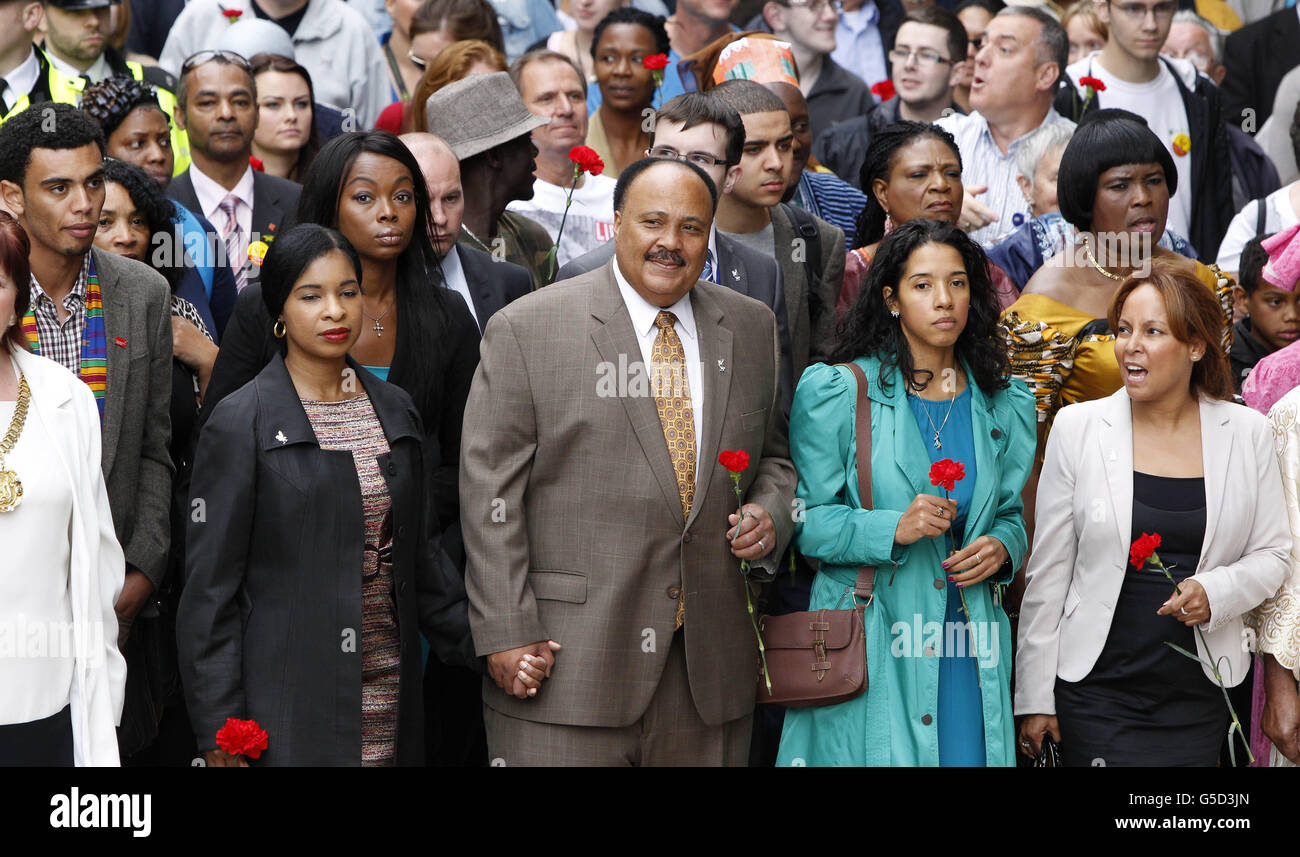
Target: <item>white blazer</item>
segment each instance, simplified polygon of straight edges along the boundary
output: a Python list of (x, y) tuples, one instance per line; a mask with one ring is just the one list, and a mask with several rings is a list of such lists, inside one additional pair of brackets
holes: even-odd
[[(1089, 674), (1104, 647), (1128, 564), (1132, 521), (1133, 451), (1131, 403), (1123, 387), (1108, 398), (1067, 406), (1058, 413), (1049, 438), (1037, 493), (1034, 546), (1027, 568), (1016, 661), (1015, 714), (1055, 714), (1054, 680), (1079, 681)], [(1285, 579), (1291, 540), (1279, 469), (1270, 429), (1264, 416), (1243, 406), (1202, 397), (1200, 401), (1201, 441), (1206, 503), (1206, 531), (1194, 578), (1204, 588), (1212, 614), (1201, 626), (1207, 642), (1196, 641), (1199, 656), (1208, 662), (1212, 651), (1227, 686), (1240, 684), (1251, 661), (1242, 616), (1273, 595)]]
[[(65, 474), (73, 490), (69, 584), (76, 656), (70, 703), (74, 742), (74, 763), (78, 766), (115, 766), (120, 764), (116, 733), (123, 706), (127, 664), (117, 646), (118, 622), (114, 607), (124, 583), (125, 559), (115, 533), (101, 466), (101, 436), (98, 410), (91, 390), (65, 367), (48, 359), (22, 351), (14, 353), (17, 364), (29, 382), (31, 401), (27, 430), (44, 431), (60, 454), (50, 465)], [(9, 350), (0, 345), (0, 360)]]

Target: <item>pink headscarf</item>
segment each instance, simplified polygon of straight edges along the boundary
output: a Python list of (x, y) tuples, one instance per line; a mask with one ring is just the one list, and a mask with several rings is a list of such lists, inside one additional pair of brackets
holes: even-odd
[(1300, 280), (1300, 240), (1295, 239), (1300, 230), (1300, 223), (1284, 230), (1261, 242), (1261, 246), (1268, 254), (1268, 260), (1261, 273), (1262, 278), (1271, 285), (1288, 292), (1293, 291)]

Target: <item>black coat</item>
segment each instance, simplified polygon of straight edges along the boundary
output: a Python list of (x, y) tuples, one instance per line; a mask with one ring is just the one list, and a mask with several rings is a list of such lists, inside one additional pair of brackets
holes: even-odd
[[(360, 486), (351, 452), (321, 449), (282, 358), (278, 356), (251, 382), (224, 399), (203, 428), (193, 468), (185, 584), (177, 620), (180, 666), (189, 712), (200, 749), (211, 749), (226, 718), (254, 719), (269, 733), (269, 748), (258, 761), (268, 765), (360, 765), (362, 668), (361, 664), (363, 519)], [(434, 652), (445, 662), (472, 664), (465, 592), (461, 578), (426, 525), (420, 418), (409, 395), (350, 361), (383, 427), (391, 452), (377, 458), (391, 498), (393, 595), (401, 643), (400, 697), (396, 746), (396, 764), (423, 765), (423, 715), (419, 632), (423, 630)]]
[[(1248, 133), (1255, 133), (1272, 113), (1276, 93), (1282, 78), (1300, 62), (1296, 47), (1300, 45), (1300, 20), (1294, 8), (1286, 8), (1242, 27), (1228, 36), (1224, 44), (1224, 62), (1227, 72), (1222, 84), (1225, 121), (1238, 126)], [(1292, 116), (1279, 117), (1289, 126)]]

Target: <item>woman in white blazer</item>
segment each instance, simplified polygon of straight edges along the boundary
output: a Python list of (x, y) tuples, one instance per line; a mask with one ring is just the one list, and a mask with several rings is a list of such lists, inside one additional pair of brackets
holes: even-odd
[[(1240, 684), (1250, 666), (1242, 617), (1276, 592), (1286, 575), (1290, 536), (1272, 435), (1263, 416), (1233, 402), (1228, 362), (1217, 346), (1221, 321), (1219, 305), (1195, 278), (1157, 262), (1148, 276), (1129, 278), (1117, 292), (1108, 317), (1124, 387), (1107, 398), (1062, 408), (1050, 435), (1037, 496), (1037, 523), (1021, 617), (1014, 710), (1022, 720), (1019, 744), (1023, 753), (1036, 754), (1045, 733), (1059, 741), (1066, 765), (1215, 765), (1229, 721), (1227, 705), (1209, 670), (1171, 649), (1169, 642), (1217, 662), (1226, 685)], [(1161, 534), (1160, 557), (1179, 583), (1180, 595), (1153, 563), (1137, 569), (1129, 562), (1131, 544), (1144, 533)]]
[(126, 672), (125, 662), (117, 647), (118, 621), (113, 607), (124, 582), (125, 559), (114, 532), (101, 466), (99, 415), (91, 389), (59, 363), (27, 352), (22, 326), (29, 302), (28, 240), (22, 229), (7, 213), (0, 213), (0, 553), (0, 638), (8, 641), (0, 650), (0, 766), (119, 765), (115, 726), (121, 715)]

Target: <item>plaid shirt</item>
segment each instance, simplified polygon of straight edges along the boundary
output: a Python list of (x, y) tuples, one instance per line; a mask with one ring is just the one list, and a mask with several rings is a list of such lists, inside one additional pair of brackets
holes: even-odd
[(41, 356), (54, 360), (67, 368), (76, 375), (80, 375), (82, 343), (85, 325), (85, 306), (90, 256), (87, 252), (73, 289), (64, 297), (63, 306), (68, 314), (68, 318), (60, 322), (55, 304), (42, 288), (33, 273), (30, 283), (31, 306), (37, 324)]

